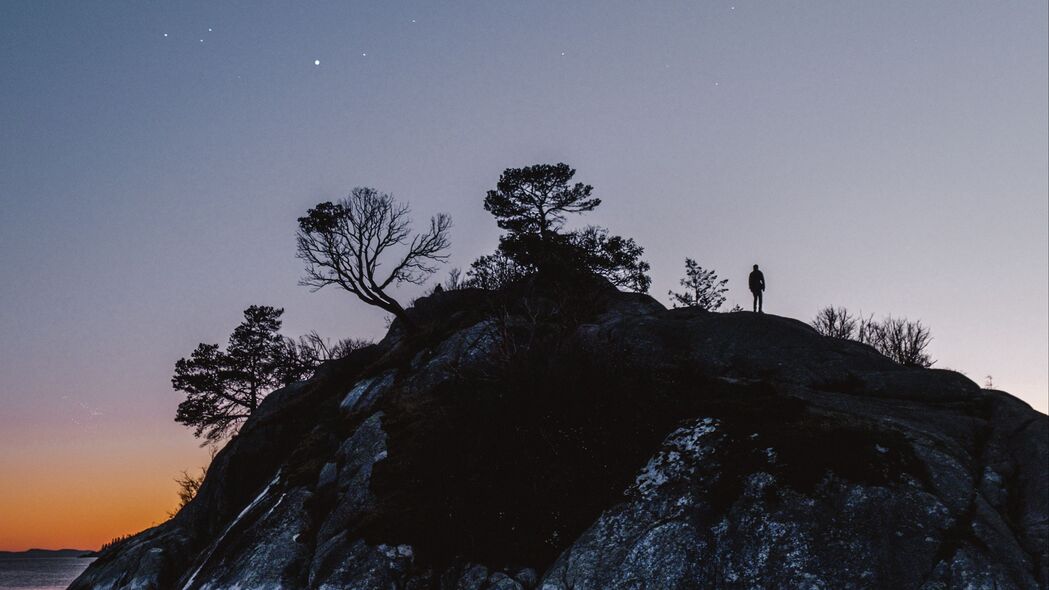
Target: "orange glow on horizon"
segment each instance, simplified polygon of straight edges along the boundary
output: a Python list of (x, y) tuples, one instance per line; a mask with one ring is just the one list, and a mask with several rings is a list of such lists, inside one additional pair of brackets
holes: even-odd
[(176, 477), (183, 469), (194, 470), (208, 462), (208, 453), (183, 436), (171, 437), (166, 441), (157, 437), (125, 432), (119, 441), (98, 436), (70, 445), (69, 433), (49, 437), (38, 432), (20, 449), (6, 445), (0, 457), (0, 551), (23, 551), (31, 548), (52, 549), (71, 548), (93, 550), (116, 537), (137, 532), (163, 522), (178, 503)]

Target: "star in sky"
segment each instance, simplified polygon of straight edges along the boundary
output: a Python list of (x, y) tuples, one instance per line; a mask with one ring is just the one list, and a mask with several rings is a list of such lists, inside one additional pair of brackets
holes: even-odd
[(320, 61), (319, 59), (315, 59), (313, 63), (314, 63), (315, 66), (319, 66), (321, 62)]

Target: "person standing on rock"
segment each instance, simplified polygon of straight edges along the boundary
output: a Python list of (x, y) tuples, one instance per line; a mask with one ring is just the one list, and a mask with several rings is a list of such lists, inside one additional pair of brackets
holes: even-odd
[(762, 308), (763, 292), (765, 289), (765, 279), (757, 264), (753, 264), (753, 269), (749, 276), (749, 287), (754, 297), (753, 304), (753, 311), (759, 313), (763, 313)]

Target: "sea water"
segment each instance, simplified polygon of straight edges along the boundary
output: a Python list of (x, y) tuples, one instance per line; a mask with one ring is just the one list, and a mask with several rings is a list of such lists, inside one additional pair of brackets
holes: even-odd
[(68, 586), (94, 559), (90, 558), (65, 557), (0, 557), (0, 590), (65, 590)]

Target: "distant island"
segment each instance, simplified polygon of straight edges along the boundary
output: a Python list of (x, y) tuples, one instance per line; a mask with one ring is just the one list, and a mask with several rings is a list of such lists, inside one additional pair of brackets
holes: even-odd
[(11, 558), (57, 558), (62, 557), (66, 558), (71, 557), (96, 557), (98, 553), (92, 550), (76, 549), (65, 549), (51, 550), (34, 548), (22, 552), (0, 551), (0, 559)]

